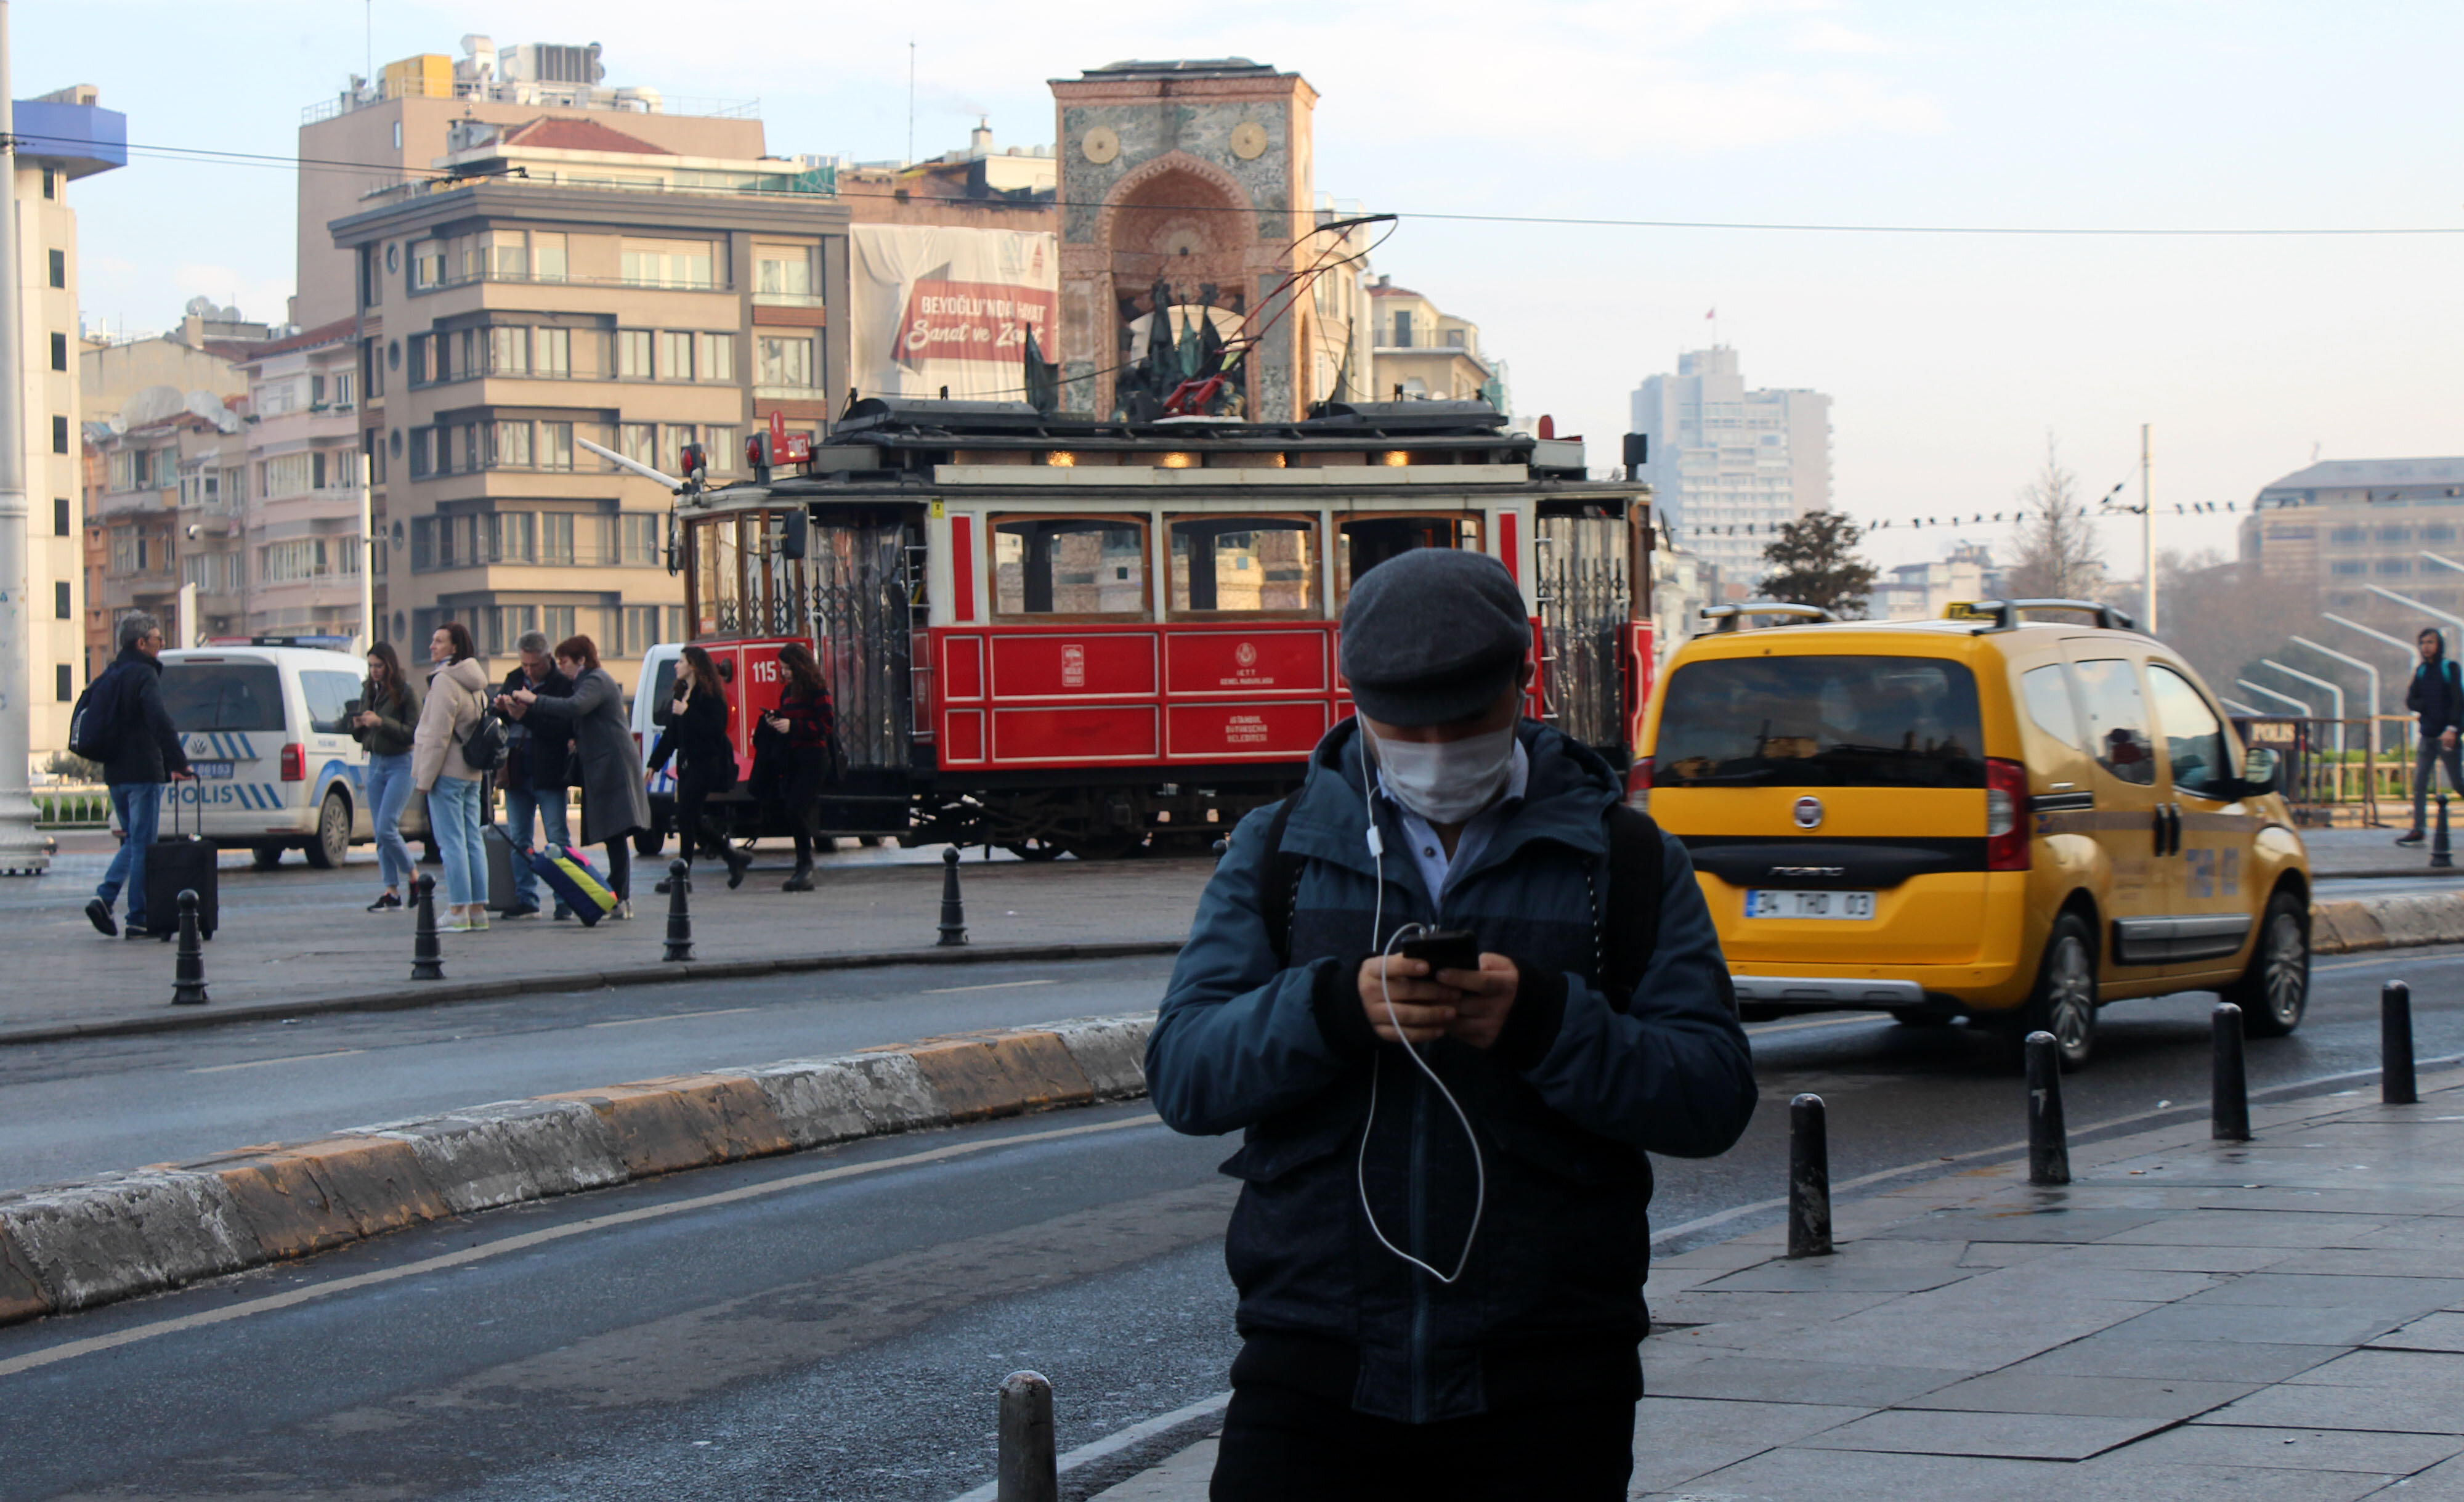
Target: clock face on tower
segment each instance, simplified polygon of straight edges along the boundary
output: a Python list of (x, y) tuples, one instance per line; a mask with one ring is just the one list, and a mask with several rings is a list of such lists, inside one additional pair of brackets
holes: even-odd
[(1254, 121), (1243, 121), (1236, 126), (1230, 134), (1229, 143), (1234, 155), (1244, 161), (1255, 160), (1264, 153), (1268, 144), (1267, 134), (1262, 125)]
[(1086, 160), (1094, 165), (1101, 166), (1109, 164), (1117, 158), (1120, 152), (1120, 143), (1117, 134), (1111, 128), (1099, 126), (1087, 131), (1081, 140), (1080, 149)]

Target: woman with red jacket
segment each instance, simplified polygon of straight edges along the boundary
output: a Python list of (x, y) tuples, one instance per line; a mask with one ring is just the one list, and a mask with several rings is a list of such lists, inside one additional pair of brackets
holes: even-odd
[(777, 791), (793, 836), (796, 865), (782, 892), (811, 892), (813, 849), (818, 836), (819, 801), (824, 788), (838, 777), (834, 704), (811, 650), (793, 641), (781, 649), (779, 659), (788, 677), (779, 706), (762, 719), (762, 728), (769, 733), (758, 754), (774, 764), (757, 768), (757, 781)]

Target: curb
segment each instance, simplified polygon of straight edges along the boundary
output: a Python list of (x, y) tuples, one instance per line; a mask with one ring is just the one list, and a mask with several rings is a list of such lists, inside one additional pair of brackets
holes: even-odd
[(673, 982), (744, 979), (771, 975), (920, 965), (959, 965), (999, 962), (1051, 962), (1178, 954), (1185, 941), (1177, 939), (1097, 943), (955, 947), (678, 964), (418, 986), (408, 983), (392, 989), (277, 1004), (180, 1010), (97, 1022), (0, 1030), (0, 1048), (175, 1031), (341, 1012), (403, 1010), (535, 994), (664, 983)]
[(1143, 1057), (1152, 1013), (944, 1036), (826, 1059), (789, 1061), (500, 1102), (417, 1119), (347, 1129), (310, 1142), (247, 1147), (189, 1163), (104, 1175), (93, 1181), (0, 1195), (0, 1325), (97, 1307), (451, 1217), (669, 1174), (875, 1137), (1144, 1095)]

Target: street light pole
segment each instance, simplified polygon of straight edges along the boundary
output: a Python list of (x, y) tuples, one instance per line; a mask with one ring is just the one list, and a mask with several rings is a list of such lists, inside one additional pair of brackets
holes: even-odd
[(2464, 617), (2459, 617), (2374, 585), (2364, 585), (2368, 590), (2385, 598), (2446, 622), (2460, 629), (2464, 629)]
[(2294, 705), (2300, 713), (2301, 718), (2316, 718), (2313, 708), (2305, 702), (2292, 696), (2245, 678), (2235, 678), (2237, 684), (2255, 693)]
[(2272, 659), (2261, 659), (2262, 664), (2298, 679), (2326, 690), (2331, 695), (2337, 730), (2336, 746), (2340, 758), (2344, 750), (2344, 725), (2345, 714), (2343, 691), (2332, 682), (2293, 669)]
[(2152, 536), (2151, 424), (2142, 424), (2142, 495), (2144, 594), (2145, 608), (2143, 614), (2145, 631), (2152, 636), (2158, 632), (2158, 597)]
[(2377, 723), (2381, 712), (2381, 677), (2378, 670), (2361, 659), (2342, 653), (2305, 637), (2295, 635), (2289, 638), (2294, 643), (2355, 668), (2365, 674), (2369, 687), (2370, 715), (2369, 748), (2374, 756), (2377, 748)]
[(0, 874), (42, 874), (49, 859), (37, 832), (29, 779), (33, 708), (28, 662), (33, 626), (27, 596), (27, 507), (16, 197), (17, 163), (10, 77), (8, 4), (0, 0)]

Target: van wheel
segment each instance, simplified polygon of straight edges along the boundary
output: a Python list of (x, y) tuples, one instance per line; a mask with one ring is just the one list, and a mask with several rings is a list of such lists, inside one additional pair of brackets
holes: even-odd
[(2241, 979), (2221, 989), (2222, 998), (2242, 1007), (2245, 1034), (2256, 1037), (2282, 1037), (2296, 1030), (2305, 1014), (2311, 958), (2302, 905), (2292, 894), (2278, 890), (2269, 900), (2248, 970)]
[(338, 790), (328, 792), (320, 804), (316, 836), (303, 849), (311, 868), (329, 871), (346, 860), (350, 844), (352, 818), (348, 800)]
[(253, 866), (261, 871), (275, 869), (280, 863), (285, 848), (281, 844), (267, 843), (255, 845), (252, 849)]
[(2076, 914), (2064, 914), (2055, 922), (2047, 941), (2035, 987), (2018, 1012), (2011, 1039), (2015, 1048), (2030, 1032), (2044, 1030), (2056, 1037), (2060, 1067), (2066, 1072), (2084, 1067), (2093, 1051), (2097, 1025), (2098, 996), (2096, 946), (2089, 926)]

